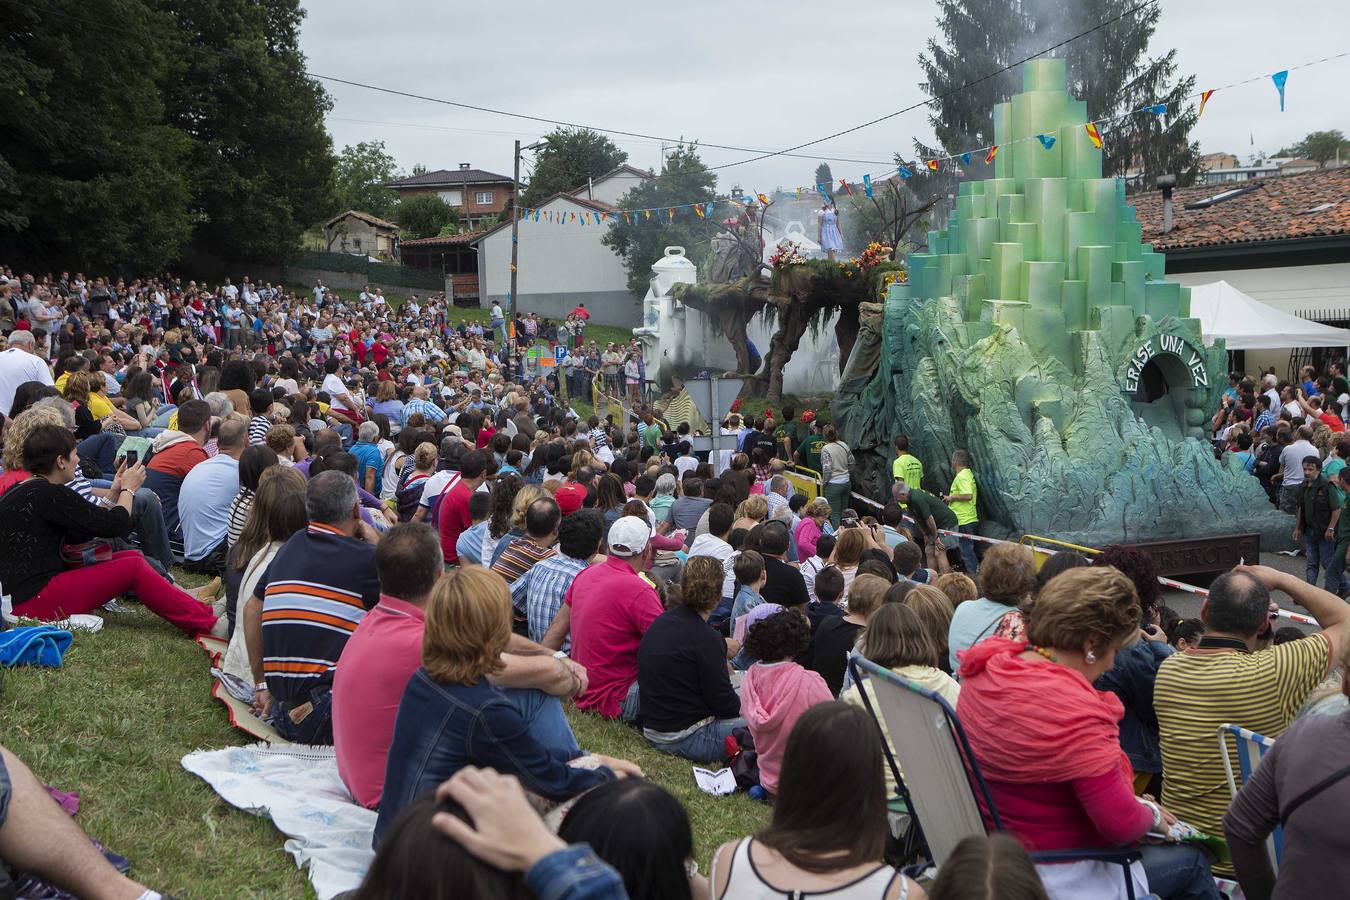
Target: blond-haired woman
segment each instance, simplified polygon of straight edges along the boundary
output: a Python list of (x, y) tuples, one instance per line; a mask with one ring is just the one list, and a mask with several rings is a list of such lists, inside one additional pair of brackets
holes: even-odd
[(68, 376), (62, 392), (62, 397), (71, 404), (75, 414), (75, 424), (74, 433), (77, 441), (90, 437), (101, 432), (101, 425), (90, 408), (91, 378), (86, 372), (73, 372)]
[[(527, 791), (552, 801), (564, 801), (612, 778), (643, 774), (633, 763), (597, 755), (598, 767), (580, 769), (567, 764), (579, 754), (567, 748), (542, 744), (536, 736), (545, 729), (532, 728), (518, 702), (491, 684), (488, 677), (502, 670), (501, 656), (511, 639), (511, 599), (505, 580), (490, 570), (472, 566), (450, 571), (439, 580), (426, 605), (421, 668), (412, 676), (400, 702), (375, 834), (377, 841), (401, 809), (468, 765), (492, 769), (518, 778)], [(555, 697), (546, 701), (556, 717), (563, 718), (563, 710)]]
[(949, 634), (949, 662), (954, 672), (959, 666), (958, 654), (979, 642), (994, 636), (1015, 637), (1021, 635), (1022, 621), (1021, 605), (1028, 603), (1037, 588), (1035, 561), (1031, 550), (1022, 544), (995, 544), (985, 555), (978, 574), (980, 598), (959, 604), (954, 613)]
[(749, 530), (762, 523), (768, 517), (768, 506), (766, 498), (762, 495), (752, 495), (743, 500), (738, 506), (736, 512), (736, 518), (733, 523), (732, 530), (743, 528)]
[(816, 546), (824, 531), (825, 523), (829, 520), (831, 512), (829, 501), (822, 497), (817, 497), (807, 504), (793, 536), (797, 547), (798, 560), (805, 561), (816, 555)]
[(945, 672), (951, 674), (948, 655), (948, 640), (951, 622), (954, 612), (954, 606), (948, 595), (933, 585), (917, 585), (906, 592), (902, 603), (917, 615), (924, 628), (925, 632), (939, 650), (939, 661), (935, 664)]

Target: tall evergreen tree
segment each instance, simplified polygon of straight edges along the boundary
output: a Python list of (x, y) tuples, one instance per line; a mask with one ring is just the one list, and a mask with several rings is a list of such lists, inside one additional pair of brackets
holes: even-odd
[[(684, 209), (677, 212), (674, 219), (656, 213), (634, 215), (631, 223), (616, 217), (602, 241), (623, 258), (628, 274), (628, 285), (635, 297), (642, 297), (646, 292), (651, 275), (651, 265), (662, 255), (662, 247), (673, 245), (684, 246), (690, 259), (697, 265), (706, 257), (718, 227), (714, 222), (697, 216), (692, 210)], [(646, 180), (626, 193), (619, 203), (623, 209), (650, 209), (714, 200), (716, 177), (701, 160), (695, 144), (682, 144), (667, 156), (660, 177)]]
[(588, 178), (598, 177), (625, 163), (629, 157), (605, 135), (586, 128), (558, 128), (546, 136), (547, 146), (537, 152), (528, 186), (522, 194), (521, 203), (522, 207), (534, 207), (557, 193), (572, 191), (586, 184)]
[(824, 185), (827, 193), (832, 193), (833, 179), (831, 168), (827, 163), (821, 162), (815, 169), (813, 185)]
[(304, 59), (298, 47), (299, 27), (304, 14), (296, 0), (148, 0), (172, 16), (177, 26), (172, 43), (165, 49), (179, 64), (162, 86), (169, 120), (192, 140), (189, 165), (196, 244), (226, 259), (275, 259), (296, 245), (303, 229), (321, 220), (331, 207), (335, 155), (322, 117), (332, 104), (324, 90), (304, 73)]
[(152, 270), (174, 260), (190, 232), (184, 164), (188, 147), (181, 134), (166, 124), (157, 85), (170, 64), (164, 38), (172, 28), (169, 19), (150, 12), (140, 0), (48, 0), (40, 5), (19, 0), (0, 0), (0, 20), (7, 22), (0, 43), (0, 120), (6, 123), (0, 145), (0, 247), (13, 261), (58, 266), (107, 266), (123, 271)]
[[(1089, 29), (1135, 5), (1134, 0), (939, 0), (938, 24), (942, 39), (931, 39), (919, 60), (927, 78), (921, 87), (936, 99), (931, 105), (930, 122), (944, 151), (955, 153), (993, 143), (992, 106), (1022, 89), (1022, 68), (1016, 68), (968, 87), (961, 86)], [(1147, 54), (1161, 11), (1155, 3), (1053, 51), (1067, 60), (1069, 93), (1087, 102), (1089, 119), (1111, 117), (1154, 103), (1166, 103), (1167, 113), (1161, 117), (1143, 111), (1103, 125), (1104, 148), (1103, 167), (1105, 176), (1137, 175), (1134, 185), (1150, 189), (1157, 174), (1177, 174), (1182, 185), (1193, 179), (1198, 168), (1199, 148), (1188, 136), (1196, 120), (1196, 110), (1182, 100), (1194, 91), (1194, 76), (1179, 77), (1175, 49), (1153, 58)], [(965, 167), (967, 174), (978, 178), (991, 174), (981, 158)]]

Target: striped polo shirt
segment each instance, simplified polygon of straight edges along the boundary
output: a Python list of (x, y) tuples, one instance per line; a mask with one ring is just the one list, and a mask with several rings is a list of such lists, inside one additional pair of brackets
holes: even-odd
[[(1179, 819), (1213, 836), (1223, 836), (1221, 821), (1232, 800), (1218, 743), (1219, 726), (1227, 722), (1273, 738), (1282, 733), (1329, 670), (1332, 646), (1325, 634), (1320, 633), (1255, 652), (1226, 649), (1193, 649), (1171, 655), (1158, 668), (1154, 690), (1154, 704), (1159, 725), (1163, 765), (1163, 805)], [(1229, 737), (1230, 759), (1236, 759), (1236, 745)]]
[(262, 605), (262, 641), (264, 677), (274, 698), (282, 702), (302, 700), (312, 688), (330, 684), (338, 660), (347, 641), (368, 610), (378, 603), (380, 591), (373, 546), (345, 535), (333, 526), (314, 522), (290, 538), (278, 552), (254, 590)]

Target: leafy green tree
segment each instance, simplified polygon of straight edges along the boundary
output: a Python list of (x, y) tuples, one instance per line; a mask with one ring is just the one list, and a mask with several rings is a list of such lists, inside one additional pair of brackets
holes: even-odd
[[(992, 107), (1021, 90), (1023, 74), (1019, 66), (988, 79), (991, 73), (1100, 24), (1136, 4), (1126, 0), (939, 0), (938, 26), (942, 36), (931, 40), (919, 60), (927, 78), (921, 87), (934, 97), (929, 120), (943, 149), (957, 153), (993, 143)], [(1175, 174), (1182, 185), (1190, 182), (1198, 171), (1199, 147), (1189, 137), (1197, 112), (1184, 98), (1194, 93), (1195, 77), (1179, 77), (1175, 49), (1153, 58), (1147, 54), (1162, 10), (1154, 4), (1053, 51), (1067, 60), (1069, 93), (1086, 101), (1089, 119), (1112, 117), (1150, 104), (1166, 103), (1167, 114), (1160, 117), (1144, 111), (1103, 126), (1105, 175), (1140, 174), (1136, 184), (1151, 188), (1156, 175)], [(964, 168), (968, 177), (988, 177), (991, 168), (980, 157)]]
[(394, 158), (386, 151), (384, 141), (363, 142), (347, 146), (337, 156), (334, 172), (334, 214), (354, 209), (387, 219), (398, 204), (398, 196), (384, 185), (397, 178)]
[(1350, 142), (1341, 130), (1312, 131), (1293, 146), (1282, 149), (1278, 155), (1295, 157), (1313, 160), (1322, 165), (1337, 158), (1350, 159)]
[(585, 128), (558, 128), (544, 138), (548, 145), (536, 153), (533, 168), (533, 174), (521, 198), (522, 207), (535, 207), (556, 193), (573, 191), (586, 184), (588, 178), (598, 177), (625, 163), (628, 155), (603, 134)]
[(812, 186), (824, 184), (827, 193), (832, 193), (834, 183), (831, 168), (827, 163), (823, 162), (816, 167), (813, 178)]
[[(666, 215), (635, 215), (626, 223), (621, 215), (615, 219), (602, 241), (623, 258), (628, 274), (628, 287), (640, 299), (647, 291), (651, 266), (662, 254), (664, 247), (672, 245), (684, 246), (690, 260), (699, 265), (707, 255), (712, 237), (719, 229), (715, 222), (698, 216), (690, 209), (677, 210), (673, 219)], [(662, 208), (715, 200), (716, 177), (699, 158), (696, 144), (679, 144), (666, 158), (659, 177), (645, 180), (625, 194), (619, 204), (625, 210)]]
[(421, 238), (441, 235), (444, 228), (458, 222), (457, 212), (437, 196), (430, 194), (422, 194), (404, 200), (398, 204), (393, 213), (394, 219), (400, 226), (402, 235), (406, 238)]
[[(173, 19), (176, 27), (161, 48), (176, 64), (161, 84), (168, 118), (192, 142), (188, 162), (192, 215), (197, 224), (195, 243), (226, 259), (275, 259), (297, 246), (302, 230), (323, 219), (332, 208), (334, 156), (323, 118), (332, 103), (320, 84), (307, 77), (298, 39), (303, 13), (297, 0), (143, 0)], [(87, 51), (102, 44), (101, 38), (71, 49), (99, 62), (101, 79), (125, 68), (118, 58)], [(120, 135), (130, 131), (106, 113), (111, 106), (99, 113)]]
[(188, 147), (183, 135), (166, 123), (157, 85), (170, 66), (170, 50), (164, 45), (172, 21), (149, 10), (144, 3), (121, 0), (46, 0), (43, 4), (0, 0), (0, 19), (8, 23), (0, 49), (0, 114), (6, 126), (0, 145), (0, 245), (5, 255), (51, 265), (136, 267), (150, 271), (175, 259), (191, 232), (184, 167)]

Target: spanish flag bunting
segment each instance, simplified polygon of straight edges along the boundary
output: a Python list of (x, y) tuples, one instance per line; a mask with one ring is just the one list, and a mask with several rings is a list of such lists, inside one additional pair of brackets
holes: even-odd
[(706, 218), (706, 215), (702, 206), (703, 205), (695, 204), (694, 207), (695, 214), (701, 219)]
[(990, 147), (985, 158), (985, 163), (988, 164), (993, 162), (999, 150), (999, 145), (995, 144)]
[(1046, 150), (1052, 149), (1057, 139), (1053, 136), (1042, 133), (1036, 136)]
[(675, 207), (670, 207), (667, 211), (668, 215), (668, 219), (673, 222), (675, 215)]
[(1214, 89), (1202, 91), (1199, 109), (1197, 115), (1197, 119), (1202, 116), (1206, 105), (1208, 101), (1214, 92)]
[(796, 199), (799, 200), (801, 199), (802, 189), (800, 186), (796, 188)]
[(939, 161), (936, 159), (931, 159), (926, 162), (927, 167), (932, 171), (936, 173), (939, 169)]
[(1089, 122), (1085, 126), (1085, 130), (1094, 147), (1100, 150), (1103, 146), (1102, 138), (1098, 129), (1094, 123)]
[(632, 224), (632, 220), (630, 212), (625, 211), (623, 214), (624, 220), (626, 224)]
[(771, 201), (766, 194), (762, 193), (758, 193), (757, 197), (762, 205), (765, 206), (769, 205)]
[(577, 220), (577, 216), (575, 212), (570, 213), (570, 220), (574, 222)]

